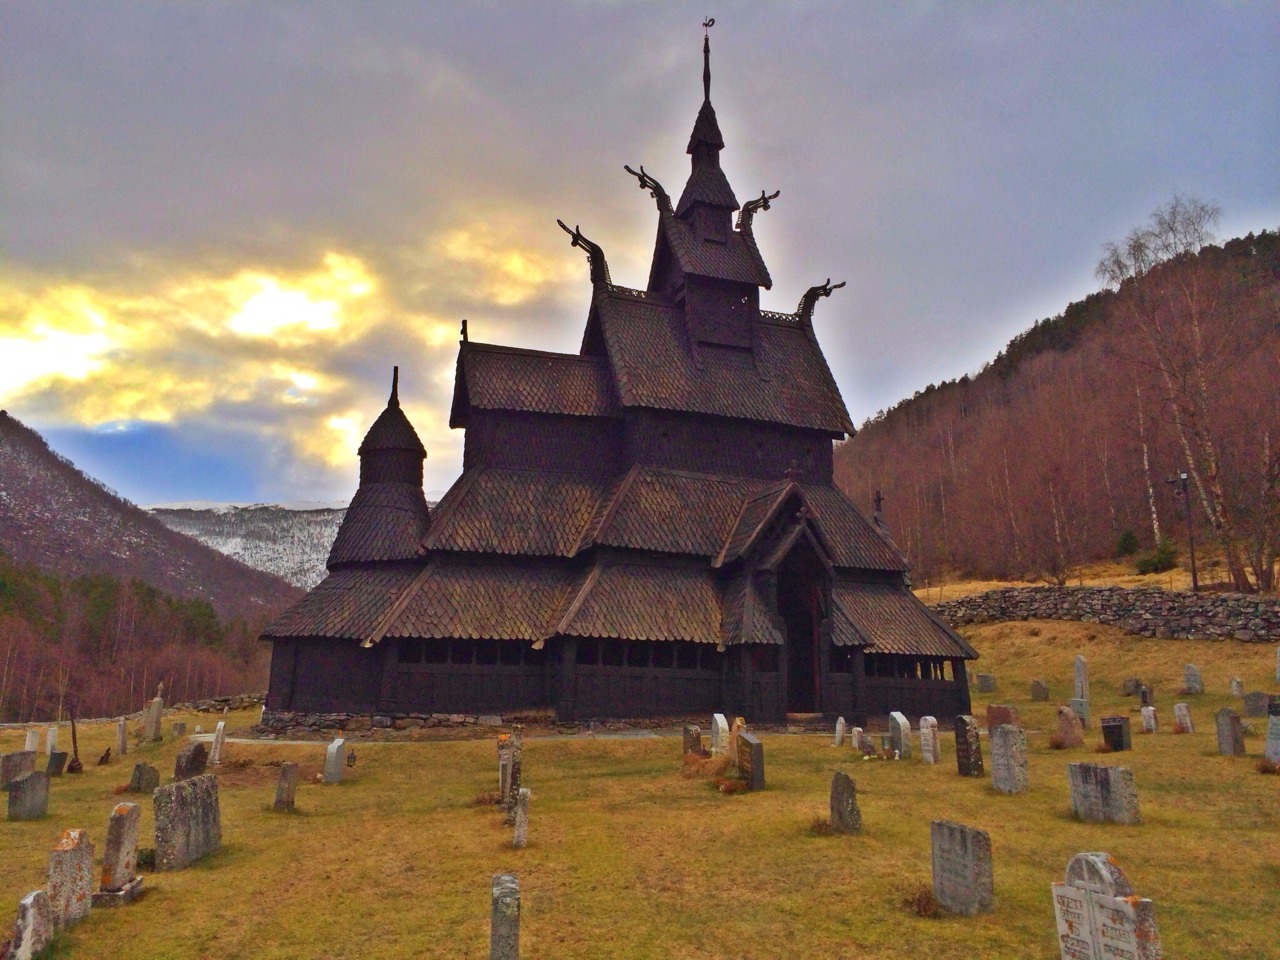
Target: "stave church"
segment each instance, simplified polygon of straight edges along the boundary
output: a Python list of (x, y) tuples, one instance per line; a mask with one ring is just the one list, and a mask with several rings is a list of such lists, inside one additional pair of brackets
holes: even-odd
[(676, 201), (646, 169), (626, 170), (652, 198), (658, 225), (647, 286), (635, 290), (612, 282), (604, 251), (578, 229), (560, 225), (586, 257), (590, 280), (586, 322), (578, 354), (556, 353), (469, 341), (463, 324), (449, 426), (465, 431), (463, 473), (431, 509), (423, 494), (424, 447), (398, 402), (398, 380), (359, 448), (359, 486), (334, 540), (325, 580), (264, 630), (272, 649), (268, 712), (546, 715), (559, 721), (730, 713), (758, 722), (780, 722), (793, 715), (842, 715), (859, 722), (892, 710), (949, 717), (970, 711), (966, 664), (978, 654), (912, 595), (905, 560), (875, 516), (868, 520), (833, 483), (833, 443), (855, 431), (815, 334), (814, 311), (841, 284), (810, 287), (793, 314), (761, 310), (760, 291), (773, 285), (753, 230), (778, 193), (739, 203), (719, 163), (724, 144), (710, 96), (710, 50), (704, 38), (703, 99), (689, 139), (690, 174)]

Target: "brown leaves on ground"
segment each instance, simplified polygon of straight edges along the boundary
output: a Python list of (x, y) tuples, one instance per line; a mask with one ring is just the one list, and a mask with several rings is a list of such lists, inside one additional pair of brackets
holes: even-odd
[(684, 756), (681, 774), (685, 779), (694, 779), (723, 777), (734, 765), (730, 756), (726, 754), (704, 757), (692, 753)]
[(943, 916), (945, 911), (935, 896), (931, 884), (924, 882), (920, 882), (906, 891), (903, 897), (902, 904), (909, 913), (926, 918), (935, 918)]

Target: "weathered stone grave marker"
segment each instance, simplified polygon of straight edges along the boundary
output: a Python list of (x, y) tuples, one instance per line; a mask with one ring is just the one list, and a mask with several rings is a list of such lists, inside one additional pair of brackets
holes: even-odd
[(116, 729), (116, 743), (115, 752), (117, 757), (122, 757), (128, 754), (128, 735), (127, 722), (126, 718), (122, 717), (118, 719)]
[(1175, 724), (1174, 733), (1194, 733), (1194, 725), (1188, 704), (1184, 702), (1179, 702), (1174, 705)]
[(727, 752), (729, 732), (728, 722), (724, 714), (713, 714), (711, 733), (711, 755), (720, 755)]
[(840, 747), (844, 745), (844, 741), (846, 736), (847, 728), (846, 722), (844, 717), (839, 717), (836, 722), (835, 727), (833, 741), (833, 746)]
[(939, 741), (937, 732), (938, 728), (936, 718), (929, 716), (922, 716), (919, 724), (922, 760), (926, 764), (932, 765), (938, 763), (940, 759)]
[(1074, 698), (1069, 701), (1070, 707), (1078, 718), (1083, 728), (1088, 729), (1090, 725), (1091, 712), (1088, 699)]
[(180, 870), (219, 849), (221, 845), (220, 813), (217, 776), (207, 774), (155, 789), (153, 794), (155, 831), (155, 861), (157, 870)]
[(1154, 734), (1158, 733), (1158, 718), (1156, 708), (1152, 706), (1146, 706), (1141, 708), (1142, 725), (1144, 733)]
[(1049, 700), (1049, 688), (1047, 683), (1041, 679), (1033, 679), (1031, 683), (1030, 692), (1030, 697), (1033, 702), (1044, 702)]
[(1280, 700), (1270, 702), (1268, 709), (1268, 724), (1266, 744), (1264, 750), (1266, 758), (1275, 764), (1280, 764)]
[(830, 792), (830, 825), (836, 832), (849, 834), (860, 832), (862, 827), (862, 819), (856, 798), (856, 785), (850, 776), (842, 771), (837, 771), (833, 776)]
[(49, 755), (45, 773), (50, 777), (62, 777), (69, 755), (65, 752), (55, 751)]
[(986, 711), (986, 723), (988, 735), (991, 736), (997, 727), (1006, 724), (1016, 726), (1020, 725), (1020, 717), (1015, 707), (1005, 704), (989, 704)]
[(1243, 680), (1238, 677), (1232, 677), (1229, 682), (1230, 696), (1240, 698), (1244, 696), (1244, 687)]
[(209, 762), (215, 765), (221, 764), (223, 752), (225, 747), (226, 733), (226, 726), (225, 721), (218, 721), (216, 726), (211, 750), (209, 756)]
[(950, 912), (969, 916), (994, 909), (994, 888), (990, 837), (985, 831), (950, 821), (933, 821), (931, 825), (933, 893), (939, 903)]
[(0, 789), (7, 788), (9, 783), (21, 776), (35, 772), (36, 752), (24, 750), (0, 756)]
[(1090, 698), (1086, 657), (1077, 654), (1074, 660), (1074, 699), (1089, 700)]
[(1141, 680), (1137, 678), (1128, 678), (1123, 681), (1122, 692), (1122, 696), (1135, 696), (1139, 694), (1143, 684)]
[(164, 707), (163, 698), (157, 697), (150, 701), (144, 710), (143, 723), (143, 740), (152, 742), (162, 740), (161, 725)]
[(1025, 733), (1021, 728), (1010, 724), (1004, 724), (997, 727), (991, 734), (991, 747), (993, 778), (993, 786), (998, 791), (1010, 795), (1024, 792), (1029, 788), (1028, 765)]
[(1184, 683), (1185, 693), (1189, 695), (1200, 695), (1204, 693), (1204, 685), (1200, 669), (1196, 665), (1188, 663), (1184, 667)]
[(909, 722), (904, 714), (898, 711), (892, 711), (890, 715), (890, 726), (891, 748), (898, 753), (899, 759), (905, 760), (911, 757), (911, 730)]
[(523, 727), (518, 724), (513, 725), (509, 748), (510, 752), (510, 761), (508, 771), (508, 780), (507, 795), (505, 799), (505, 807), (504, 826), (514, 827), (516, 816), (516, 807), (522, 784), (523, 758)]
[(849, 742), (852, 749), (860, 751), (862, 748), (862, 742), (864, 733), (862, 728), (855, 726), (850, 729), (848, 737)]
[(683, 729), (683, 755), (687, 756), (691, 754), (700, 754), (702, 749), (701, 742), (701, 732), (700, 727), (693, 725), (685, 725)]
[(39, 729), (28, 729), (25, 734), (24, 752), (37, 752), (39, 743)]
[(1081, 820), (1133, 824), (1140, 823), (1140, 814), (1133, 774), (1129, 768), (1085, 763), (1069, 763), (1068, 773), (1073, 813)]
[(46, 755), (51, 756), (58, 751), (58, 742), (59, 740), (57, 724), (47, 727), (45, 742), (45, 749)]
[(171, 726), (171, 735), (174, 740), (180, 739), (186, 735), (186, 722), (176, 721)]
[(29, 894), (20, 901), (17, 919), (9, 949), (8, 957), (12, 960), (30, 960), (47, 947), (52, 940), (55, 931), (52, 910), (47, 893), (43, 889)]
[(759, 790), (765, 787), (765, 778), (763, 744), (754, 734), (744, 732), (738, 735), (737, 764), (740, 772), (750, 790)]
[(1153, 901), (1134, 896), (1132, 887), (1119, 866), (1108, 853), (1081, 853), (1072, 858), (1068, 865), (1063, 882), (1053, 882), (1052, 890), (1062, 960), (1162, 960), (1162, 946), (1155, 920)]
[(10, 821), (22, 821), (38, 819), (45, 816), (48, 810), (49, 776), (41, 771), (33, 771), (16, 778), (8, 784), (8, 801), (7, 816)]
[(1245, 756), (1245, 749), (1243, 734), (1243, 725), (1239, 716), (1234, 710), (1224, 707), (1218, 711), (1215, 717), (1215, 721), (1219, 754), (1225, 756)]
[(1083, 725), (1073, 709), (1068, 706), (1060, 706), (1057, 711), (1058, 723), (1057, 738), (1065, 748), (1080, 747), (1084, 742)]
[(179, 750), (175, 760), (175, 765), (173, 778), (175, 782), (184, 780), (204, 774), (207, 766), (207, 753), (203, 743), (196, 741), (185, 745)]
[(114, 806), (109, 821), (99, 892), (93, 894), (93, 907), (113, 906), (132, 902), (141, 892), (143, 878), (137, 874), (137, 854), (141, 813), (141, 807), (135, 803), (121, 803)]
[(491, 891), (491, 917), (490, 960), (519, 960), (520, 891), (517, 878), (509, 873), (493, 876)]
[(159, 774), (156, 768), (146, 763), (139, 763), (135, 765), (126, 793), (151, 794), (159, 785)]
[(1139, 691), (1140, 701), (1142, 706), (1149, 706), (1154, 704), (1154, 695), (1155, 691), (1154, 686), (1147, 684), (1143, 684)]
[(984, 776), (984, 770), (979, 726), (975, 718), (970, 715), (959, 715), (955, 721), (955, 731), (958, 773), (962, 776), (971, 776), (980, 777)]
[(986, 673), (977, 673), (977, 691), (980, 693), (995, 693), (997, 688), (996, 679), (994, 674)]
[(322, 779), (324, 784), (340, 784), (343, 779), (345, 768), (345, 738), (336, 738), (327, 746)]
[(1245, 695), (1243, 699), (1245, 716), (1250, 717), (1260, 717), (1267, 716), (1267, 711), (1270, 698), (1266, 692), (1256, 691)]
[(93, 871), (93, 845), (86, 830), (70, 829), (63, 832), (51, 855), (48, 869), (47, 888), (54, 924), (59, 929), (70, 925), (86, 917), (92, 905)]
[(528, 788), (521, 788), (516, 796), (513, 848), (520, 849), (525, 847), (527, 843), (529, 808), (531, 793)]
[(283, 762), (280, 768), (273, 808), (277, 811), (293, 811), (295, 807), (295, 800), (298, 781), (298, 764), (294, 762)]
[(1126, 751), (1132, 749), (1132, 743), (1130, 717), (1123, 715), (1109, 716), (1100, 718), (1100, 725), (1104, 743), (1113, 751)]

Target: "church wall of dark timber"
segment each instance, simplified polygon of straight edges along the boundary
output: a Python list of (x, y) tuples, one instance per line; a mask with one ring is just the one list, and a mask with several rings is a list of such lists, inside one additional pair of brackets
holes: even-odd
[(627, 416), (624, 453), (627, 462), (699, 472), (720, 472), (764, 479), (781, 479), (794, 461), (800, 470), (802, 479), (812, 482), (830, 482), (833, 468), (833, 449), (831, 437), (821, 432), (735, 420), (679, 414), (633, 411)]
[(324, 712), (338, 710), (354, 712), (376, 712), (379, 705), (383, 655), (379, 648), (367, 649), (350, 640), (326, 639), (304, 639), (292, 641), (275, 641), (273, 649), (267, 705), (269, 709)]
[(466, 431), (464, 449), (464, 470), (482, 466), (527, 469), (533, 468), (563, 470), (571, 465), (575, 471), (607, 476), (617, 470), (622, 448), (622, 426), (620, 421), (606, 418), (564, 416), (524, 413), (473, 411)]

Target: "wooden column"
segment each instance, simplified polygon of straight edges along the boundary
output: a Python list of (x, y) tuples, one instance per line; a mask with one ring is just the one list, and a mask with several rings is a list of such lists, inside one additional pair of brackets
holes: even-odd
[(865, 677), (865, 654), (863, 648), (859, 647), (855, 649), (852, 660), (853, 694), (854, 705), (851, 712), (854, 724), (860, 726), (867, 726), (868, 716)]
[(960, 658), (952, 658), (953, 677), (958, 688), (960, 707), (958, 714), (968, 714), (971, 710), (971, 703), (965, 659)]
[(576, 717), (576, 678), (577, 638), (566, 637), (560, 639), (560, 667), (556, 706), (557, 720), (564, 722), (573, 721)]
[(742, 691), (739, 709), (740, 715), (746, 718), (748, 722), (757, 722), (762, 718), (753, 716), (755, 702), (753, 694), (754, 672), (752, 649), (748, 644), (739, 646), (742, 660), (741, 671)]

